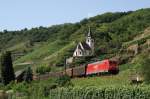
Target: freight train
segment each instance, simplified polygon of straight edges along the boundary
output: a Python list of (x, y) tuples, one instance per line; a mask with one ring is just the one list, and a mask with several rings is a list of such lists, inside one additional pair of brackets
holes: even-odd
[(37, 80), (42, 80), (47, 79), (51, 77), (59, 77), (63, 75), (67, 75), (71, 77), (84, 77), (92, 75), (103, 74), (105, 73), (110, 74), (115, 74), (119, 73), (119, 70), (118, 63), (115, 61), (107, 59), (101, 61), (99, 61), (85, 65), (86, 66), (80, 66), (72, 68), (69, 68), (63, 71), (56, 72), (52, 72), (42, 75), (34, 76), (34, 79)]

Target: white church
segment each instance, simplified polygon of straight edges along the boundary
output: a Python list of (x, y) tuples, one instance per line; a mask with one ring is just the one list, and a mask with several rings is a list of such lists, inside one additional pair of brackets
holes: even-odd
[(91, 30), (89, 26), (89, 30), (88, 33), (86, 37), (86, 41), (84, 42), (79, 42), (78, 45), (77, 45), (75, 50), (73, 54), (73, 57), (77, 57), (86, 56), (93, 56), (94, 52), (94, 40), (91, 35)]

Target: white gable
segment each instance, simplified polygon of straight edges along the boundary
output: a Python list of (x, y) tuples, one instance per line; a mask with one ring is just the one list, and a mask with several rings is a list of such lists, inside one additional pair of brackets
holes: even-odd
[(89, 56), (93, 55), (94, 51), (94, 41), (91, 36), (91, 31), (89, 27), (89, 31), (88, 34), (86, 38), (86, 41), (81, 43), (82, 42), (79, 42), (73, 54), (74, 58), (76, 56)]

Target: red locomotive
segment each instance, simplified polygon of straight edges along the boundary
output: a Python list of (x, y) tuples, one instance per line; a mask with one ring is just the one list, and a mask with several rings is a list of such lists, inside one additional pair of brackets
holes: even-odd
[(86, 71), (86, 75), (89, 75), (94, 74), (107, 72), (113, 74), (117, 74), (119, 71), (118, 66), (116, 65), (118, 65), (116, 61), (114, 61), (106, 59), (106, 60), (95, 62), (87, 65)]

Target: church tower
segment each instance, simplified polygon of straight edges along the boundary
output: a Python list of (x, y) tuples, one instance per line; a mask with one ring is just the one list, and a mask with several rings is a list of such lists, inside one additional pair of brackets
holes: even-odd
[(88, 44), (92, 51), (93, 54), (94, 52), (94, 39), (92, 39), (91, 32), (91, 28), (89, 26), (89, 30), (86, 38), (86, 43)]

